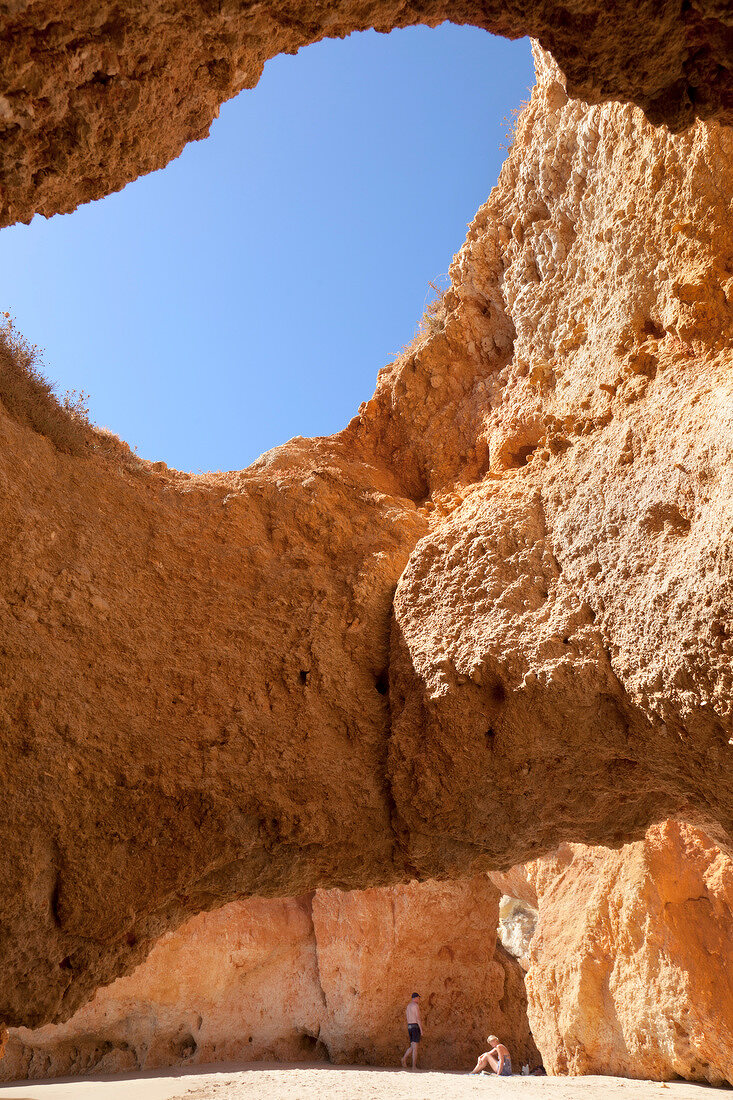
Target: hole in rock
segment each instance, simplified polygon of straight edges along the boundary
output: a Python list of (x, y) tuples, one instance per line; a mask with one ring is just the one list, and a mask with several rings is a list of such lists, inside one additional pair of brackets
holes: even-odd
[(506, 695), (506, 691), (503, 684), (497, 680), (492, 685), (489, 692), (492, 702), (499, 704), (505, 703)]
[(665, 331), (663, 327), (649, 318), (644, 321), (641, 331), (641, 335), (647, 337), (657, 339), (661, 339), (665, 336)]
[(192, 1035), (187, 1034), (172, 1042), (171, 1047), (176, 1057), (182, 1060), (186, 1060), (190, 1058), (195, 1054), (198, 1045)]
[(521, 446), (507, 458), (507, 468), (520, 468), (527, 465), (529, 458), (537, 449), (538, 443)]
[(389, 693), (389, 674), (387, 669), (383, 669), (376, 677), (375, 684), (376, 689), (379, 694), (385, 696)]
[(302, 1051), (311, 1059), (329, 1061), (329, 1056), (327, 1047), (319, 1037), (306, 1031), (301, 1031), (299, 1037), (299, 1041)]
[(239, 469), (270, 448), (296, 435), (324, 435), (342, 429), (373, 390), (377, 372), (410, 340), (424, 308), (428, 282), (446, 269), (465, 238), (466, 225), (486, 200), (505, 158), (503, 124), (534, 82), (528, 39), (512, 43), (477, 29), (447, 25), (329, 39), (269, 62), (257, 87), (224, 104), (207, 140), (190, 144), (165, 168), (73, 213), (9, 228), (0, 235), (0, 308), (9, 309), (28, 342), (42, 346), (46, 371), (60, 389), (90, 394), (90, 419), (120, 434), (146, 458), (164, 459), (182, 470)]
[(299, 677), (301, 685), (307, 685), (309, 676), (309, 671), (301, 669), (299, 673)]
[(492, 466), (498, 469), (517, 469), (526, 466), (529, 460), (538, 448), (539, 444), (536, 439), (531, 438), (530, 429), (503, 440), (495, 446), (492, 457)]
[(538, 918), (538, 910), (526, 900), (509, 895), (502, 895), (499, 906), (499, 923), (497, 931), (500, 942), (506, 951), (515, 958), (524, 959), (528, 958), (531, 942), (536, 929)]

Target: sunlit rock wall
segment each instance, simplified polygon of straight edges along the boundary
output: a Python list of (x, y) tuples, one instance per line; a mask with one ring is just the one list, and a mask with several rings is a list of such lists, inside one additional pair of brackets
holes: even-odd
[[(241, 472), (194, 477), (146, 463), (91, 429), (73, 453), (15, 403), (0, 406), (0, 768), (6, 812), (0, 821), (0, 1018), (15, 1027), (68, 1019), (97, 989), (140, 963), (157, 939), (195, 914), (243, 897), (298, 897), (317, 888), (365, 889), (421, 879), (470, 878), (531, 860), (567, 841), (600, 844), (640, 840), (651, 823), (675, 816), (702, 826), (721, 847), (733, 840), (732, 666), (733, 386), (731, 370), (733, 137), (718, 122), (698, 123), (676, 137), (651, 125), (637, 106), (587, 106), (568, 98), (563, 77), (546, 55), (537, 53), (538, 80), (502, 174), (451, 266), (451, 286), (420, 340), (380, 373), (375, 393), (343, 432), (329, 439), (290, 441)], [(78, 102), (79, 131), (56, 130), (40, 116), (8, 157), (46, 140), (62, 159), (38, 170), (37, 191), (87, 177), (62, 155), (65, 135), (93, 159), (105, 145), (106, 97), (122, 93), (105, 59)], [(2, 61), (13, 71), (30, 49), (27, 27), (41, 7), (19, 8), (23, 29)], [(129, 142), (154, 149), (159, 135), (149, 126)], [(83, 137), (86, 103), (97, 128)], [(99, 173), (92, 188), (117, 185)]]
[(531, 948), (527, 985), (531, 1027), (549, 1072), (564, 1074), (606, 1074), (667, 1080), (678, 1077), (716, 1084), (733, 1083), (733, 862), (703, 834), (688, 826), (668, 822), (650, 829), (644, 840), (615, 851), (569, 844), (526, 868), (538, 892), (540, 920)]

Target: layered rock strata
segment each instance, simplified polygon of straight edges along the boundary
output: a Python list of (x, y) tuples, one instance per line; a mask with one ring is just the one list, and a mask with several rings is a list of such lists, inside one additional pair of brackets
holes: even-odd
[(376, 393), (344, 431), (331, 439), (291, 441), (240, 473), (194, 477), (143, 462), (92, 430), (73, 451), (15, 405), (0, 409), (0, 656), (0, 761), (5, 807), (0, 875), (0, 1020), (34, 1026), (71, 1015), (95, 988), (138, 964), (158, 937), (194, 913), (248, 895), (296, 897), (317, 888), (362, 888), (421, 878), (467, 877), (532, 859), (566, 841), (617, 844), (642, 837), (650, 823), (674, 815), (702, 825), (720, 845), (733, 838), (732, 641), (733, 411), (731, 369), (733, 137), (720, 124), (697, 124), (679, 137), (651, 127), (638, 107), (587, 107), (568, 99), (560, 73), (546, 56), (538, 55), (538, 81), (500, 180), (451, 266), (451, 285), (423, 337), (379, 376)]
[(526, 978), (531, 1027), (549, 1073), (604, 1074), (668, 1080), (680, 1077), (717, 1084), (733, 1083), (733, 860), (719, 851), (705, 835), (688, 826), (670, 822), (651, 828), (644, 839), (617, 852), (569, 844), (527, 867), (529, 881), (536, 886), (541, 918), (531, 946), (530, 965)]
[(497, 942), (498, 891), (484, 878), (457, 884), (424, 883), (358, 892), (322, 891), (300, 898), (234, 902), (214, 912), (194, 917), (177, 931), (164, 936), (136, 972), (104, 988), (66, 1024), (11, 1031), (5, 1058), (0, 1063), (0, 1080), (97, 1073), (225, 1061), (329, 1059), (336, 1062), (396, 1065), (406, 1046), (404, 1006), (416, 985), (422, 992), (426, 1033), (420, 1064), (435, 1068), (469, 1067), (492, 1030), (502, 1034), (516, 1060), (536, 1062), (538, 1056), (529, 1032), (522, 973)]
[(593, 102), (614, 98), (633, 102), (645, 109), (652, 120), (680, 129), (699, 117), (733, 121), (733, 55), (730, 8), (719, 0), (697, 0), (690, 4), (589, 0), (533, 0), (381, 0), (296, 3), (292, 0), (200, 0), (193, 6), (183, 0), (135, 0), (124, 5), (80, 0), (71, 7), (54, 0), (15, 0), (2, 6), (0, 29), (3, 47), (0, 63), (0, 103), (2, 203), (0, 225), (75, 208), (78, 204), (118, 189), (139, 175), (164, 166), (189, 141), (205, 137), (221, 103), (258, 82), (265, 62), (279, 53), (293, 53), (308, 43), (373, 27), (383, 32), (413, 24), (468, 23), (514, 38), (530, 34), (554, 53), (567, 77), (569, 93)]

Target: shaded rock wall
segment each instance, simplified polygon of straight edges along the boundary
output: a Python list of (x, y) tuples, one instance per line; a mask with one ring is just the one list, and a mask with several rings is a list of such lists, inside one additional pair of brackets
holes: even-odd
[(501, 1034), (516, 1060), (536, 1062), (537, 1055), (527, 1022), (521, 970), (497, 942), (499, 893), (484, 876), (461, 883), (435, 883), (349, 893), (317, 892), (313, 909), (321, 981), (328, 1007), (320, 1035), (335, 1061), (391, 1064), (394, 1060), (394, 1021), (399, 1020), (400, 1056), (407, 1045), (402, 1011), (414, 988), (421, 993), (421, 1011), (427, 1032), (421, 1064), (435, 1068), (471, 1068), (489, 1033)]
[(688, 826), (669, 822), (650, 829), (644, 840), (615, 851), (571, 845), (526, 867), (539, 896), (540, 920), (531, 948), (530, 965), (526, 978), (532, 1029), (549, 1073), (606, 1074), (670, 1080), (677, 1076), (714, 1084), (733, 1083), (733, 861), (718, 850), (704, 834)]
[(66, 1024), (11, 1031), (5, 1057), (0, 1063), (0, 1080), (72, 1075), (223, 1061), (328, 1059), (338, 1062), (395, 1065), (406, 1047), (404, 1007), (416, 985), (423, 993), (422, 1011), (427, 1031), (420, 1063), (437, 1068), (459, 1068), (472, 1062), (490, 1030), (500, 1032), (516, 1060), (537, 1059), (529, 1031), (523, 980), (517, 964), (497, 945), (498, 893), (485, 878), (454, 884), (424, 883), (363, 892), (322, 891), (302, 898), (234, 902), (214, 912), (200, 915), (161, 939), (145, 962), (132, 974), (103, 989)]
[(0, 1064), (3, 1079), (73, 1075), (89, 1072), (115, 1072), (180, 1064), (245, 1059), (307, 1060), (323, 1053), (315, 1049), (323, 1004), (318, 975), (310, 896), (297, 899), (253, 900), (232, 903), (216, 911), (196, 916), (175, 932), (164, 935), (138, 970), (98, 991), (94, 998), (63, 1025), (11, 1030), (5, 1057)]
[(587, 0), (554, 1), (496, 0), (381, 0), (298, 3), (288, 0), (248, 2), (198, 0), (193, 6), (180, 0), (135, 1), (121, 5), (83, 0), (71, 8), (54, 0), (4, 4), (1, 17), (0, 103), (2, 203), (0, 225), (74, 209), (78, 204), (116, 190), (135, 177), (165, 165), (189, 141), (205, 137), (222, 101), (257, 83), (267, 59), (315, 41), (373, 27), (380, 31), (421, 22), (433, 26), (447, 19), (517, 38), (529, 34), (553, 51), (567, 76), (569, 92), (593, 102), (611, 98), (636, 102), (653, 120), (680, 129), (699, 117), (733, 121), (733, 74), (730, 11), (720, 0), (698, 0), (693, 4)]
[[(290, 441), (240, 473), (192, 477), (142, 462), (94, 431), (79, 455), (68, 455), (16, 413), (0, 407), (0, 771), (7, 814), (0, 822), (0, 1020), (32, 1026), (69, 1017), (96, 988), (136, 965), (159, 936), (192, 914), (247, 895), (295, 897), (317, 888), (363, 888), (425, 878), (468, 877), (535, 858), (566, 840), (617, 844), (642, 837), (650, 823), (675, 815), (700, 824), (722, 845), (733, 839), (731, 676), (733, 401), (731, 367), (733, 137), (722, 125), (699, 123), (678, 137), (652, 127), (638, 108), (570, 102), (556, 66), (538, 53), (538, 83), (497, 186), (451, 265), (451, 285), (432, 330), (380, 374), (375, 395), (338, 437)], [(86, 178), (69, 153), (64, 179)], [(20, 23), (42, 13), (37, 4), (19, 10)], [(30, 49), (21, 26), (12, 49)]]
[(338, 443), (292, 443), (239, 475), (197, 480), (94, 453), (84, 460), (58, 453), (45, 438), (0, 415), (3, 510), (0, 545), (3, 558), (0, 651), (7, 674), (0, 685), (3, 789), (19, 792), (12, 813), (1, 827), (5, 857), (0, 870), (0, 927), (4, 974), (15, 974), (0, 998), (0, 1016), (10, 1023), (36, 1023), (70, 1014), (96, 987), (143, 957), (158, 935), (190, 914), (247, 893), (296, 896), (317, 884), (353, 886), (404, 877), (404, 862), (395, 855), (385, 771), (388, 709), (380, 678), (387, 663), (391, 594), (424, 521), (386, 473), (346, 455)]

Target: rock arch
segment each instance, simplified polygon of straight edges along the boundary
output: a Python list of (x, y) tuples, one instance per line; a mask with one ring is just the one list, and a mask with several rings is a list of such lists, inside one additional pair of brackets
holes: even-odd
[(733, 71), (731, 63), (729, 16), (715, 0), (698, 0), (693, 4), (590, 0), (380, 0), (299, 3), (294, 0), (218, 0), (135, 2), (123, 5), (83, 0), (62, 11), (49, 0), (21, 0), (5, 5), (0, 24), (3, 49), (0, 64), (0, 129), (1, 225), (74, 209), (78, 204), (117, 190), (136, 177), (166, 165), (189, 141), (204, 138), (222, 102), (257, 83), (267, 59), (322, 39), (372, 28), (382, 32), (419, 23), (435, 26), (446, 19), (514, 38), (530, 35), (552, 52), (561, 67), (569, 94), (593, 103), (614, 99), (638, 104), (653, 122), (680, 131), (698, 118), (733, 122)]
[[(30, 400), (0, 406), (0, 638), (4, 861), (0, 873), (0, 1020), (32, 1026), (67, 1017), (99, 986), (136, 964), (158, 936), (192, 913), (247, 895), (294, 896), (315, 888), (389, 885), (414, 877), (464, 877), (530, 859), (564, 840), (619, 843), (642, 836), (650, 822), (675, 815), (700, 823), (723, 845), (733, 837), (731, 717), (731, 329), (733, 249), (728, 211), (733, 161), (732, 133), (714, 121), (673, 136), (630, 105), (585, 106), (568, 98), (560, 70), (538, 51), (538, 81), (497, 188), (478, 213), (453, 264), (441, 315), (412, 349), (380, 373), (375, 394), (343, 432), (326, 440), (293, 440), (239, 473), (194, 477), (143, 462), (105, 434), (82, 428), (75, 441), (38, 421)], [(7, 220), (72, 206), (161, 164), (206, 127), (217, 103), (246, 80), (219, 65), (221, 41), (264, 60), (236, 23), (241, 18), (275, 20), (278, 50), (349, 29), (443, 19), (440, 6), (343, 16), (331, 6), (295, 23), (286, 5), (231, 9), (223, 2), (189, 16), (166, 8), (172, 36), (104, 11), (95, 25), (43, 22), (40, 5), (16, 4), (3, 63), (28, 92), (7, 97), (3, 176)], [(661, 101), (674, 127), (692, 120), (664, 89), (664, 66), (632, 95), (620, 78), (624, 67), (585, 95), (636, 97), (658, 122)], [(579, 25), (553, 8), (553, 29), (511, 23), (503, 5), (501, 18), (482, 7), (482, 24), (511, 34), (525, 29), (571, 43)], [(722, 65), (695, 109), (724, 116), (726, 70)], [(113, 66), (147, 49), (150, 66), (136, 83)], [(666, 10), (644, 25), (656, 43)], [(608, 32), (582, 23), (584, 45)], [(630, 28), (620, 4), (607, 26)], [(172, 121), (162, 134), (152, 124), (164, 109)], [(152, 53), (165, 40), (169, 64)], [(466, 6), (451, 17), (479, 20)]]

